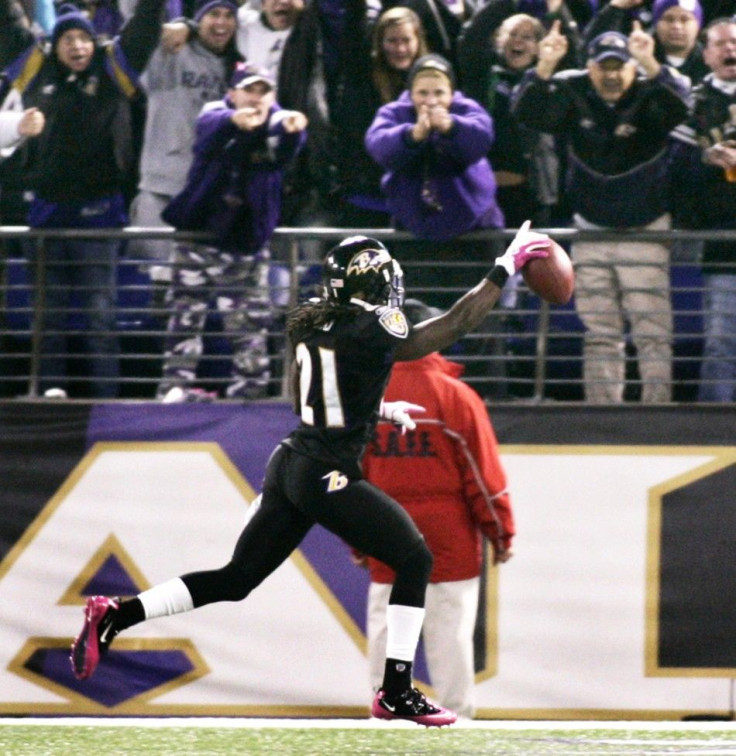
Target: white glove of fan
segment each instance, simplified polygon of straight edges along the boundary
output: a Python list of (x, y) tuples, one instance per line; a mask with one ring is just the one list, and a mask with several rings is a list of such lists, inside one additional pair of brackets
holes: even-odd
[(401, 428), (402, 435), (406, 433), (406, 430), (415, 430), (416, 424), (408, 412), (425, 412), (425, 408), (419, 405), (403, 401), (386, 402), (382, 401), (380, 405), (379, 412), (380, 417), (393, 423), (397, 426)]

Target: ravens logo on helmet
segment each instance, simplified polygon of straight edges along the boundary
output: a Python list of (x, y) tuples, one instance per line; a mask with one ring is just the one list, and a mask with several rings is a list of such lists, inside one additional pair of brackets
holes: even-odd
[(399, 264), (381, 242), (372, 238), (358, 235), (347, 238), (328, 252), (324, 260), (322, 276), (326, 297), (344, 303), (348, 303), (353, 296), (371, 304), (401, 307), (404, 295), (403, 272)]

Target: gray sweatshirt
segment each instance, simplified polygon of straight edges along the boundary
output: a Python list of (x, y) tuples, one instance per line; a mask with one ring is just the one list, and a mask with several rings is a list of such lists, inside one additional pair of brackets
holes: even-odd
[(188, 170), (192, 161), (196, 119), (205, 103), (222, 99), (228, 86), (227, 59), (208, 50), (195, 38), (176, 53), (166, 53), (160, 45), (153, 55), (142, 77), (142, 82), (148, 97), (143, 147), (141, 156), (139, 189), (171, 196), (178, 194), (185, 185)]

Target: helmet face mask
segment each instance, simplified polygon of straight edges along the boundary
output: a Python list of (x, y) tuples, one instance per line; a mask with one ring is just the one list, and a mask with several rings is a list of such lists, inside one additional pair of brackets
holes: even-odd
[(323, 267), (323, 284), (326, 298), (347, 304), (353, 296), (374, 305), (389, 305), (393, 307), (401, 307), (404, 297), (403, 272), (400, 266), (380, 241), (364, 236), (353, 236), (346, 239), (327, 253)]

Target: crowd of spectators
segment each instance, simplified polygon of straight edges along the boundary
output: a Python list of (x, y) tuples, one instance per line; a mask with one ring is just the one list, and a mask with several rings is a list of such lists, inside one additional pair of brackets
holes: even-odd
[[(245, 0), (100, 0), (55, 6), (50, 0), (0, 0), (0, 64), (3, 69), (3, 111), (14, 111), (16, 120), (1, 123), (5, 161), (0, 166), (0, 222), (49, 227), (167, 226), (165, 210), (184, 188), (194, 158), (197, 121), (204, 106), (219, 101), (233, 111), (232, 72), (244, 61), (267, 73), (277, 109), (301, 114), (305, 128), (301, 148), (279, 163), (280, 225), (407, 229), (416, 237), (395, 249), (400, 260), (442, 260), (441, 281), (445, 287), (466, 287), (464, 262), (491, 258), (491, 244), (457, 245), (456, 237), (473, 228), (515, 228), (529, 217), (537, 227), (566, 226), (588, 229), (734, 228), (731, 170), (736, 161), (736, 44), (730, 0)], [(637, 351), (644, 403), (671, 400), (672, 346), (668, 245), (601, 243), (576, 245), (572, 252), (578, 278), (576, 309), (585, 327), (585, 392), (588, 401), (622, 402), (624, 343), (628, 328)], [(95, 355), (94, 396), (115, 397), (117, 370), (110, 274), (121, 251), (117, 242), (81, 241), (52, 244), (46, 276), (61, 298), (72, 284), (61, 260), (89, 261), (75, 270), (89, 292), (89, 351)], [(736, 396), (736, 347), (728, 326), (736, 315), (732, 277), (733, 243), (705, 244), (706, 324), (703, 401), (732, 401)], [(193, 253), (162, 241), (142, 241), (127, 248), (148, 270), (158, 303), (171, 315), (176, 287), (171, 272)], [(65, 372), (58, 359), (42, 361), (42, 386), (58, 385)], [(228, 248), (228, 254), (268, 257), (267, 237), (257, 250)], [(422, 296), (435, 306), (445, 305), (432, 280)], [(275, 162), (276, 145), (267, 140), (259, 159)], [(44, 353), (64, 352), (47, 334)], [(63, 300), (48, 302), (50, 316), (66, 307)], [(190, 277), (179, 275), (179, 289)]]

